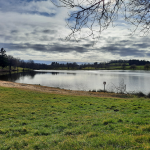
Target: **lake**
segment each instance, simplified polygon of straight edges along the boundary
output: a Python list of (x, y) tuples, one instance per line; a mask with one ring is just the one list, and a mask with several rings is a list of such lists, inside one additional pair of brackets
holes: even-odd
[(126, 88), (127, 93), (128, 92), (137, 92), (141, 91), (146, 94), (150, 92), (150, 71), (142, 71), (144, 70), (139, 71), (135, 70), (136, 71), (126, 70), (85, 70), (87, 71), (81, 70), (51, 70), (36, 70), (32, 72), (17, 73), (13, 74), (3, 75), (0, 76), (0, 80), (11, 81), (18, 83), (37, 84), (39, 84), (43, 86), (56, 87), (73, 90), (85, 90), (83, 91), (95, 90), (97, 91), (101, 89), (102, 91), (104, 88), (104, 83), (103, 85), (104, 80), (106, 83), (106, 87), (105, 85), (106, 90), (111, 91), (116, 91), (120, 87)]

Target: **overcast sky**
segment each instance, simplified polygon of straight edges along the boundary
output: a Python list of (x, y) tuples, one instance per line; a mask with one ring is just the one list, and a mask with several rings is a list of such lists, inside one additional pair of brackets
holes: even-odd
[(55, 61), (78, 62), (102, 62), (117, 59), (140, 59), (149, 60), (150, 52), (149, 46), (150, 48), (149, 36), (145, 36), (141, 37), (137, 34), (130, 36), (129, 25), (124, 23), (121, 18), (117, 23), (115, 27), (111, 27), (107, 30), (102, 33), (97, 43), (93, 47), (93, 42), (92, 38), (84, 39), (80, 40), (77, 42), (73, 40), (67, 41), (66, 42), (65, 37), (71, 32), (66, 25), (66, 21), (68, 14), (71, 10), (64, 8), (58, 8), (52, 4), (50, 0), (0, 0), (0, 47), (2, 47), (6, 50), (7, 54), (24, 60), (28, 60), (30, 59), (43, 62), (46, 61)]

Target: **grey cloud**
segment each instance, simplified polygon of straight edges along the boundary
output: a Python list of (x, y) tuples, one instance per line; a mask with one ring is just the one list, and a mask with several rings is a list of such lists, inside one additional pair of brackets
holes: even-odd
[(145, 55), (146, 51), (133, 49), (134, 48), (125, 48), (127, 49), (122, 49), (119, 54), (121, 55), (119, 56), (128, 56), (141, 57), (145, 57)]
[(91, 56), (87, 56), (84, 58), (83, 59), (89, 58), (87, 59), (90, 60), (94, 61), (92, 60), (101, 61), (98, 55), (93, 55)]
[(42, 16), (53, 17), (57, 14), (55, 13), (50, 13), (44, 12), (32, 11), (28, 11), (28, 13), (33, 14), (37, 14)]
[(136, 46), (138, 48), (146, 48), (150, 47), (150, 44), (148, 43), (142, 43), (140, 44), (133, 44), (133, 46)]
[[(145, 41), (141, 38), (137, 39), (139, 38), (132, 38), (131, 40), (131, 38), (123, 40), (117, 40), (119, 41), (115, 40), (118, 38), (114, 38), (114, 41), (112, 41), (112, 38), (108, 38), (106, 41), (106, 42), (105, 46), (95, 49), (96, 51), (100, 51), (104, 53), (108, 53), (108, 52), (112, 54), (113, 55), (118, 55), (124, 57), (129, 56), (133, 56), (133, 58), (136, 57), (144, 57), (150, 55), (148, 52), (147, 54), (147, 49), (148, 47), (149, 49), (150, 45), (148, 42), (143, 42)], [(145, 39), (149, 39), (148, 37)]]
[(70, 46), (72, 45), (68, 46), (57, 45), (53, 46), (51, 50), (54, 52), (65, 52), (66, 53), (76, 51), (74, 52), (83, 53), (90, 51), (89, 50), (83, 47), (79, 46)]
[(39, 35), (37, 34), (41, 35), (41, 33), (45, 34), (49, 34), (49, 35), (58, 33), (57, 32), (57, 30), (48, 30), (50, 29), (40, 30), (34, 29), (34, 31), (30, 33), (33, 35)]
[(146, 51), (142, 50), (138, 50), (133, 47), (128, 48), (115, 46), (114, 44), (110, 45), (100, 48), (102, 49), (99, 50), (105, 53), (108, 52), (114, 55), (114, 54), (118, 54), (118, 55), (126, 57), (127, 56), (141, 57), (145, 57)]
[(108, 45), (104, 47), (101, 47), (100, 50), (102, 50), (104, 52), (115, 52), (120, 51), (120, 48), (116, 46), (113, 44), (112, 45)]
[(58, 32), (55, 30), (50, 30), (46, 29), (48, 30), (44, 30), (41, 32), (48, 34), (54, 34)]
[(148, 42), (150, 39), (147, 37), (139, 37), (141, 38), (135, 37), (130, 37), (132, 36), (128, 37), (128, 39), (123, 40), (119, 40), (117, 37), (112, 39), (113, 38), (110, 38), (106, 39), (107, 44), (105, 45), (108, 45), (112, 43), (116, 46), (124, 47), (127, 46), (139, 48), (146, 48), (150, 46), (150, 43)]
[(47, 41), (50, 42), (48, 41), (53, 41), (55, 39), (53, 37), (45, 36), (40, 36), (39, 39), (41, 41), (45, 41), (43, 42)]
[[(3, 0), (1, 1), (0, 2), (0, 10), (3, 12), (16, 12), (23, 13), (38, 14), (44, 16), (52, 17), (55, 16), (56, 11), (55, 10), (53, 7), (53, 5), (49, 5), (48, 6), (45, 4), (51, 4), (51, 2), (50, 1), (42, 0), (9, 0), (7, 1)], [(40, 9), (41, 7), (45, 7), (47, 9)], [(42, 6), (39, 4), (43, 4)], [(43, 3), (38, 3), (41, 2)], [(51, 6), (51, 8), (49, 7)]]
[(93, 44), (83, 44), (84, 47), (89, 47), (93, 46)]
[(36, 44), (31, 44), (27, 43), (23, 44), (5, 44), (1, 43), (1, 46), (2, 44), (5, 48), (9, 48), (10, 51), (15, 51), (13, 50), (19, 51), (23, 51), (31, 49), (35, 51), (47, 52), (60, 53), (70, 53), (76, 51), (74, 52), (83, 53), (88, 52), (89, 50), (81, 46), (63, 45), (56, 43), (58, 44), (52, 45)]
[(19, 32), (18, 30), (11, 30), (10, 32), (11, 34), (15, 34)]
[(128, 45), (130, 44), (133, 44), (133, 41), (131, 40), (122, 40), (118, 42), (121, 44)]
[(150, 57), (150, 53), (146, 53), (146, 56)]
[[(22, 51), (31, 49), (35, 51), (38, 51), (50, 53), (70, 53), (74, 52), (81, 53), (85, 53), (91, 51), (95, 54), (95, 52), (102, 52), (106, 54), (106, 53), (110, 53), (113, 55), (118, 55), (124, 57), (129, 56), (138, 57), (142, 57), (149, 56), (150, 54), (145, 50), (140, 49), (146, 46), (144, 45), (146, 44), (133, 44), (131, 41), (127, 40), (121, 40), (123, 41), (119, 41), (113, 44), (108, 44), (110, 43), (105, 44), (105, 46), (97, 48), (91, 47), (92, 45), (93, 47), (93, 42), (89, 42), (89, 43), (78, 46), (78, 45), (67, 42), (67, 44), (65, 45), (57, 43), (49, 44), (51, 45), (41, 44), (32, 44), (28, 43), (20, 44), (8, 44), (4, 47), (9, 47), (9, 50), (15, 50)], [(46, 36), (41, 36), (41, 41), (52, 41)], [(42, 30), (42, 32), (46, 32), (46, 30)], [(128, 47), (125, 46), (128, 45)], [(139, 47), (139, 48), (136, 47), (140, 46)]]

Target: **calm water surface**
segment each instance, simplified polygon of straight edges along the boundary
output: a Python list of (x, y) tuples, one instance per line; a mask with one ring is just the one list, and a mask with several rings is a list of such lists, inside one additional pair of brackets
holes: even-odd
[(7, 75), (0, 76), (0, 80), (11, 81), (19, 83), (35, 84), (39, 84), (44, 86), (55, 87), (74, 90), (87, 90), (85, 91), (104, 89), (103, 81), (104, 82), (105, 80), (106, 84), (106, 89), (109, 90), (120, 85), (121, 82), (125, 82), (123, 83), (126, 84), (126, 90), (129, 92), (134, 91), (136, 92), (141, 91), (147, 94), (148, 93), (150, 92), (150, 71), (132, 71), (110, 70), (106, 70), (82, 71), (84, 70), (78, 71), (50, 70), (49, 71), (41, 70), (35, 70), (34, 72), (22, 73)]

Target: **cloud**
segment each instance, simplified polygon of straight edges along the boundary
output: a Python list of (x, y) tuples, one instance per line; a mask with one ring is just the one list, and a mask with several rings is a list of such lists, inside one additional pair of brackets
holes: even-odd
[(150, 48), (150, 43), (149, 45), (146, 41), (146, 43), (141, 43), (140, 38), (139, 40), (135, 39), (135, 40), (134, 39), (130, 40), (118, 40), (116, 43), (116, 40), (110, 42), (110, 40), (107, 40), (107, 42), (104, 47), (103, 45), (99, 50), (97, 48), (97, 51), (100, 51), (104, 53), (108, 53), (108, 52), (112, 54), (113, 55), (119, 55), (121, 57), (132, 56), (133, 58), (138, 57), (146, 57), (147, 54), (146, 54), (148, 51), (149, 46)]
[[(60, 60), (65, 61), (69, 60), (90, 62), (93, 61), (102, 61), (114, 59), (140, 59), (147, 58), (147, 60), (150, 55), (149, 48), (150, 47), (149, 40), (150, 40), (148, 36), (144, 37), (140, 37), (137, 35), (131, 37), (128, 30), (124, 28), (124, 23), (122, 20), (118, 21), (118, 26), (114, 28), (110, 27), (105, 31), (101, 34), (98, 40), (94, 46), (93, 44), (95, 40), (90, 37), (85, 39), (81, 39), (77, 42), (74, 38), (66, 42), (65, 38), (71, 31), (66, 25), (66, 18), (68, 18), (68, 13), (71, 11), (66, 8), (58, 8), (53, 5), (50, 0), (0, 0), (0, 30), (1, 28), (0, 37), (0, 46), (5, 48), (8, 55), (16, 56), (26, 60), (30, 59), (41, 60), (53, 60), (55, 61)], [(88, 36), (88, 31), (85, 27), (84, 30)], [(78, 33), (77, 36), (81, 36)]]
[(11, 34), (17, 34), (18, 32), (18, 30), (13, 30), (12, 29)]
[(139, 43), (137, 44), (133, 44), (134, 47), (135, 45), (135, 47), (144, 49), (145, 48), (149, 48), (150, 47), (150, 43)]
[(54, 34), (58, 32), (55, 30), (51, 30), (48, 29), (41, 31), (46, 34)]
[(59, 44), (55, 45), (57, 44), (52, 45), (36, 44), (25, 43), (23, 44), (13, 44), (9, 43), (9, 44), (0, 43), (0, 44), (9, 49), (9, 51), (19, 51), (32, 50), (41, 52), (52, 53), (70, 53), (74, 52), (81, 53), (85, 53), (89, 51), (89, 50), (81, 46), (76, 46), (66, 45), (68, 46)]
[(49, 1), (51, 0), (46, 1), (42, 0), (39, 1), (35, 0), (37, 1), (29, 0), (31, 1), (27, 0), (10, 0), (8, 1), (0, 1), (0, 8), (2, 12), (12, 12), (27, 13), (38, 14), (48, 16), (52, 16), (56, 13), (57, 13), (55, 8), (54, 5)]

